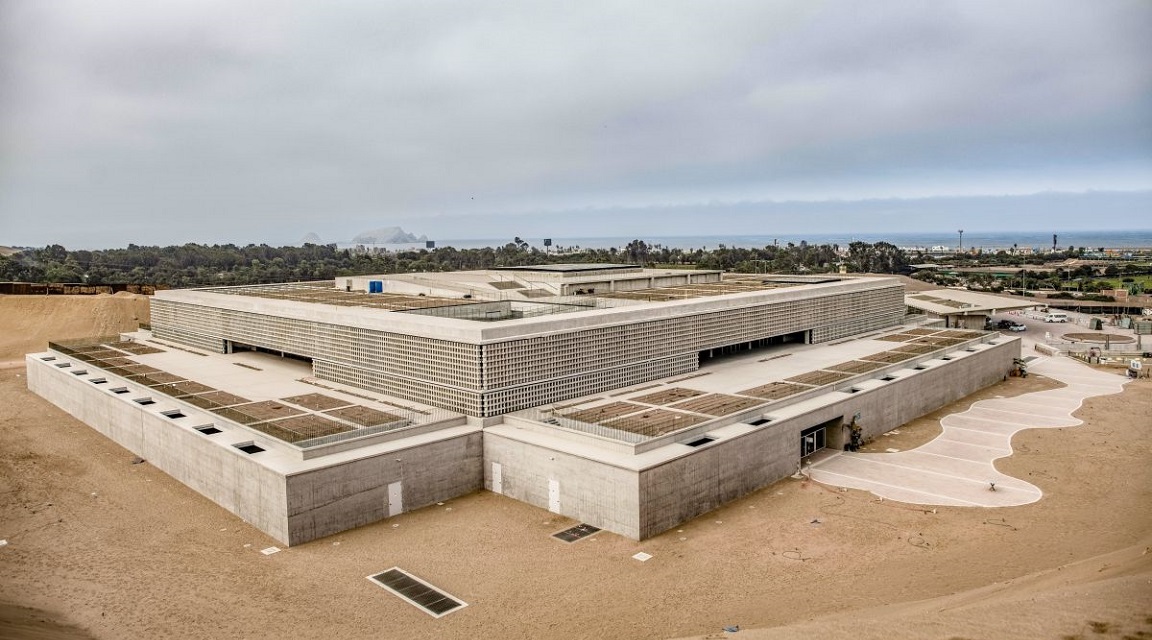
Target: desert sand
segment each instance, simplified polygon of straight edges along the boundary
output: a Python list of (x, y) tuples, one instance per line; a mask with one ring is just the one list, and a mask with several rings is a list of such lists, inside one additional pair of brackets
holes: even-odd
[[(1152, 637), (1152, 440), (1152, 382), (1130, 382), (1121, 394), (1091, 399), (1075, 414), (1086, 423), (1078, 427), (1023, 431), (1013, 441), (1016, 453), (997, 462), (997, 468), (1038, 485), (1046, 495), (1032, 505), (999, 509), (925, 507), (878, 500), (870, 494), (789, 478), (643, 543), (604, 533), (567, 545), (549, 536), (575, 522), (498, 495), (481, 492), (266, 556), (259, 551), (278, 543), (100, 435), (27, 390), (20, 362), (0, 370), (0, 540), (0, 619), (0, 637), (91, 638), (672, 638), (1078, 638)], [(467, 602), (469, 606), (438, 620), (366, 581), (365, 575), (400, 566)], [(1011, 379), (908, 425), (873, 447), (911, 447), (939, 433), (939, 418), (983, 398), (1050, 388), (1056, 382), (1036, 375)], [(37, 345), (54, 336), (50, 322), (79, 322), (90, 313), (82, 300), (76, 317), (35, 323), (0, 314), (0, 328), (30, 327), (21, 339)], [(645, 563), (630, 558), (641, 550), (654, 556)]]
[(111, 335), (118, 332), (137, 330), (139, 323), (149, 323), (149, 308), (147, 296), (122, 292), (114, 295), (104, 294), (89, 296), (18, 296), (0, 295), (0, 362), (22, 359), (23, 354), (45, 350), (47, 342), (100, 335)]

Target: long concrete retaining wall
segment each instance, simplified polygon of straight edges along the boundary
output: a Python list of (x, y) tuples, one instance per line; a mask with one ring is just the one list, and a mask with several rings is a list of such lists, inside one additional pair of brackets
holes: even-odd
[(931, 360), (921, 364), (923, 370), (903, 370), (891, 381), (881, 384), (861, 384), (856, 393), (834, 392), (779, 412), (786, 415), (758, 429), (705, 445), (705, 449), (641, 471), (639, 484), (641, 512), (640, 539), (656, 535), (685, 521), (797, 472), (801, 460), (800, 433), (807, 428), (831, 422), (827, 435), (829, 448), (841, 448), (847, 437), (846, 425), (858, 413), (865, 438), (872, 438), (1004, 379), (1020, 349), (1019, 340), (1009, 340), (948, 361)]
[[(98, 372), (88, 376), (71, 375), (68, 371), (84, 367), (80, 362), (64, 370), (56, 367), (64, 358), (46, 362), (31, 354), (26, 359), (29, 389), (98, 431), (129, 451), (283, 543), (289, 542), (285, 485), (282, 476), (260, 465), (247, 454), (219, 441), (240, 442), (253, 440), (247, 432), (221, 424), (214, 425), (223, 431), (211, 439), (192, 428), (214, 422), (163, 396), (156, 398), (156, 404), (142, 406), (134, 400), (152, 395), (147, 389)], [(160, 412), (179, 408), (189, 415), (177, 423)], [(110, 389), (122, 387), (129, 389), (128, 393), (114, 394)], [(89, 380), (104, 377), (109, 381), (98, 386)]]
[[(412, 444), (388, 442), (384, 451), (323, 466), (316, 462), (299, 471), (281, 471), (282, 464), (263, 464), (258, 456), (298, 457), (298, 452), (283, 450), (287, 446), (191, 406), (97, 369), (80, 376), (71, 372), (85, 370), (85, 364), (75, 361), (65, 368), (55, 366), (71, 362), (66, 357), (51, 353), (26, 356), (28, 388), (136, 455), (286, 545), (299, 544), (475, 491), (482, 487), (482, 436), (479, 427), (455, 426), (445, 429), (452, 435), (422, 434)], [(251, 456), (233, 445), (254, 441), (266, 450)], [(195, 428), (210, 425), (221, 432), (207, 436)], [(185, 416), (174, 420), (163, 413), (176, 409)], [(135, 400), (150, 397), (155, 403), (142, 406)], [(117, 388), (127, 389), (126, 393), (112, 393)]]
[[(826, 423), (827, 447), (840, 448), (849, 437), (845, 425), (858, 413), (865, 438), (872, 438), (1004, 379), (1020, 351), (1019, 339), (1007, 339), (997, 344), (981, 344), (972, 352), (962, 351), (914, 363), (883, 377), (853, 385), (854, 390), (832, 391), (776, 410), (769, 406), (764, 413), (770, 422), (757, 426), (737, 422), (706, 432), (716, 440), (696, 447), (675, 443), (635, 456), (570, 441), (512, 420), (486, 429), (484, 438), (485, 488), (634, 539), (646, 539), (799, 471), (801, 431)], [(660, 461), (644, 463), (655, 455)]]

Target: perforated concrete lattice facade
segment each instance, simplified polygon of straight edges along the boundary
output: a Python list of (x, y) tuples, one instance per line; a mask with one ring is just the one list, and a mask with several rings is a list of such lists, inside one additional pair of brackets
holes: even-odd
[(792, 474), (815, 446), (842, 447), (854, 418), (866, 437), (874, 437), (1001, 379), (1019, 352), (1019, 340), (995, 333), (906, 326), (902, 285), (890, 278), (730, 276), (713, 271), (653, 270), (627, 265), (551, 265), (540, 268), (339, 278), (333, 281), (158, 292), (152, 302), (151, 330), (60, 344), (27, 358), (29, 388), (284, 544), (295, 545), (485, 489), (623, 536), (644, 539)]
[[(316, 377), (425, 403), (473, 416), (489, 417), (696, 370), (703, 356), (766, 340), (820, 343), (891, 326), (903, 319), (903, 287), (888, 279), (840, 279), (801, 284), (743, 278), (743, 291), (716, 295), (718, 273), (706, 282), (692, 282), (652, 270), (622, 269), (606, 282), (603, 269), (589, 272), (605, 295), (613, 290), (644, 291), (635, 283), (663, 283), (685, 297), (655, 301), (603, 298), (587, 306), (572, 304), (568, 296), (553, 296), (561, 312), (516, 317), (514, 306), (551, 304), (526, 292), (542, 290), (530, 278), (513, 290), (504, 274), (468, 272), (456, 278), (472, 284), (464, 295), (450, 274), (425, 274), (413, 285), (410, 276), (361, 278), (366, 291), (309, 286), (285, 294), (285, 285), (159, 292), (152, 304), (152, 327), (156, 337), (215, 352), (252, 347), (309, 358)], [(390, 305), (404, 294), (414, 299), (412, 308), (388, 310), (372, 306), (371, 282), (387, 284)], [(498, 301), (511, 309), (507, 320), (465, 319), (467, 307), (485, 307)], [(475, 280), (500, 284), (484, 292)], [(556, 272), (547, 271), (539, 275), (555, 281)], [(433, 298), (439, 307), (417, 306)], [(522, 279), (534, 273), (523, 269), (515, 274)], [(454, 295), (458, 305), (444, 303)]]

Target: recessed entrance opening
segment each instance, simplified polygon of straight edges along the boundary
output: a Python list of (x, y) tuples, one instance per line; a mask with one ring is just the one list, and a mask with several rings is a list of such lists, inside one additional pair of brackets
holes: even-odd
[(271, 355), (277, 357), (295, 360), (311, 364), (313, 359), (310, 357), (278, 350), (226, 340), (225, 341), (225, 353), (253, 352)]
[(763, 417), (746, 423), (752, 426), (761, 426), (768, 423), (772, 422), (773, 418), (767, 417)]
[(180, 410), (170, 410), (168, 411), (161, 412), (163, 416), (173, 419), (178, 419), (186, 417)]
[(204, 425), (206, 426), (196, 427), (195, 430), (205, 435), (213, 435), (221, 432), (221, 430), (212, 425)]
[(151, 397), (146, 397), (144, 398), (138, 398), (134, 400), (137, 404), (144, 405), (151, 405), (156, 403)]
[(798, 344), (812, 344), (811, 330), (805, 330), (782, 335), (769, 337), (700, 351), (699, 356), (700, 366), (726, 358), (742, 356), (755, 352), (770, 351), (783, 345)]
[(835, 447), (841, 446), (842, 435), (839, 426), (843, 424), (843, 417), (841, 416), (802, 430), (800, 434), (800, 458), (804, 459), (820, 450), (830, 446)]
[(709, 436), (705, 436), (685, 443), (687, 446), (694, 447), (698, 447), (715, 441), (717, 439)]

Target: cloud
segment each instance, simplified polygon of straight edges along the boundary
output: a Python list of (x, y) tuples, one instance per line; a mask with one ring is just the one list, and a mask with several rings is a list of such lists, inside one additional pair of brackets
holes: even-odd
[(292, 238), (323, 225), (373, 219), (371, 226), (435, 215), (495, 215), (592, 207), (676, 206), (688, 202), (888, 197), (1152, 187), (1152, 71), (1145, 44), (1152, 40), (1152, 6), (1139, 0), (983, 2), (849, 2), (619, 3), (374, 3), (84, 2), (17, 0), (0, 6), (0, 223), (18, 237), (41, 240), (70, 227), (104, 235), (107, 243), (158, 228), (183, 235), (202, 228), (221, 241), (275, 226)]

